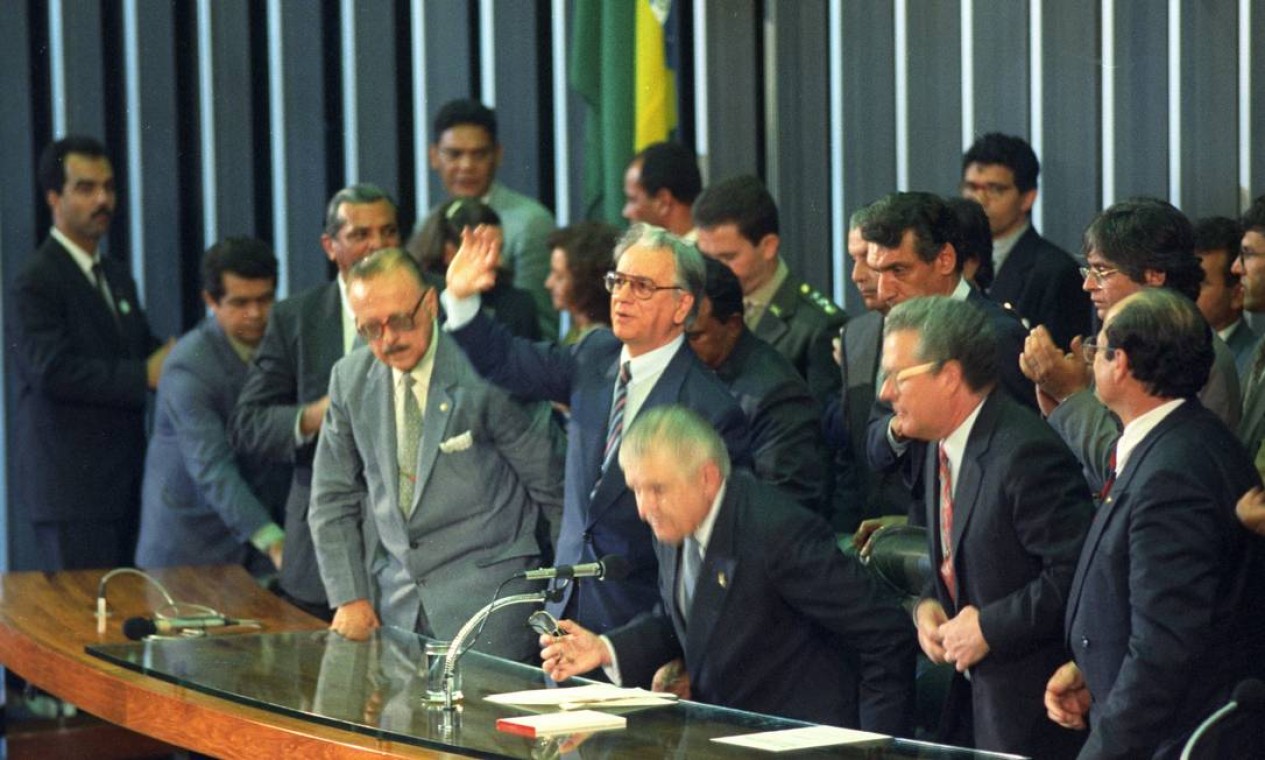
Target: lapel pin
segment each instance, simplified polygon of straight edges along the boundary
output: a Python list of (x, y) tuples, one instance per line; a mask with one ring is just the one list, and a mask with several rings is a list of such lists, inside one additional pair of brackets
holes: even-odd
[(449, 403), (446, 401), (440, 403), (439, 408), (440, 413), (446, 413), (449, 408)]
[(121, 299), (119, 302), (119, 310), (122, 315), (127, 315), (130, 313), (131, 309), (129, 302), (125, 299)]
[(728, 578), (725, 572), (722, 571), (717, 574), (717, 582), (721, 588), (727, 589), (728, 583)]

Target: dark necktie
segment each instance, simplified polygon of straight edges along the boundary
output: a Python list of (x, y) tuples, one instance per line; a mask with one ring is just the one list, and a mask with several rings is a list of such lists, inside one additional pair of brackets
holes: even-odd
[(611, 464), (622, 440), (628, 385), (631, 379), (631, 368), (629, 360), (621, 363), (608, 425), (608, 433), (599, 474), (590, 495), (591, 500)]
[(680, 585), (678, 602), (681, 608), (682, 616), (688, 623), (693, 598), (702, 564), (701, 545), (691, 536), (684, 539), (681, 552), (681, 562)]
[(953, 563), (952, 548), (953, 515), (952, 476), (949, 462), (943, 444), (938, 445), (939, 464), (940, 496), (940, 538), (942, 553), (942, 561), (940, 567), (940, 574), (955, 605), (957, 601), (956, 577)]
[(1102, 488), (1098, 496), (1098, 501), (1100, 504), (1105, 501), (1113, 486), (1117, 475), (1117, 458), (1116, 445), (1113, 445), (1107, 463), (1107, 474)]
[(98, 290), (105, 302), (117, 326), (121, 326), (120, 320), (112, 294), (105, 276), (101, 262), (97, 259), (92, 265), (91, 270)]

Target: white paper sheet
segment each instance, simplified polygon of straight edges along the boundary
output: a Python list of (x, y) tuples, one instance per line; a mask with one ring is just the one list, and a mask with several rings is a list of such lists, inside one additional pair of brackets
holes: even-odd
[(811, 726), (798, 728), (748, 734), (736, 736), (713, 738), (711, 741), (772, 752), (782, 752), (819, 747), (880, 741), (891, 738), (886, 735), (857, 730), (826, 726)]

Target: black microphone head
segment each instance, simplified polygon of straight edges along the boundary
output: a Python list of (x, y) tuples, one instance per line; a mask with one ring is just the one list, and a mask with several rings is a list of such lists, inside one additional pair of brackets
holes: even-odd
[(152, 620), (142, 617), (132, 617), (123, 622), (122, 630), (125, 636), (130, 640), (137, 641), (154, 634), (158, 632), (157, 626)]
[(603, 572), (599, 579), (603, 580), (622, 580), (629, 574), (630, 568), (628, 561), (624, 556), (611, 554), (601, 558), (600, 563), (603, 567)]
[(1238, 705), (1240, 709), (1251, 711), (1259, 711), (1265, 708), (1265, 683), (1258, 679), (1250, 678), (1237, 683), (1232, 694), (1232, 698)]

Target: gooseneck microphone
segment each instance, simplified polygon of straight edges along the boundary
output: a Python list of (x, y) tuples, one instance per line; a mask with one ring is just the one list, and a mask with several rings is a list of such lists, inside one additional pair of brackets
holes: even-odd
[(621, 580), (627, 576), (630, 568), (627, 559), (620, 555), (607, 555), (596, 562), (520, 571), (513, 577), (531, 580), (540, 580), (594, 578), (598, 580)]
[(1247, 712), (1259, 712), (1265, 709), (1265, 683), (1255, 678), (1249, 678), (1238, 683), (1232, 693), (1231, 700), (1203, 721), (1184, 746), (1180, 760), (1189, 760), (1194, 748), (1209, 729), (1237, 709), (1241, 709)]
[(154, 618), (134, 617), (124, 621), (122, 628), (124, 635), (131, 640), (140, 640), (148, 636), (159, 634), (167, 635), (182, 630), (202, 630), (213, 628), (239, 626), (260, 626), (259, 620), (237, 619), (214, 615), (180, 618)]

